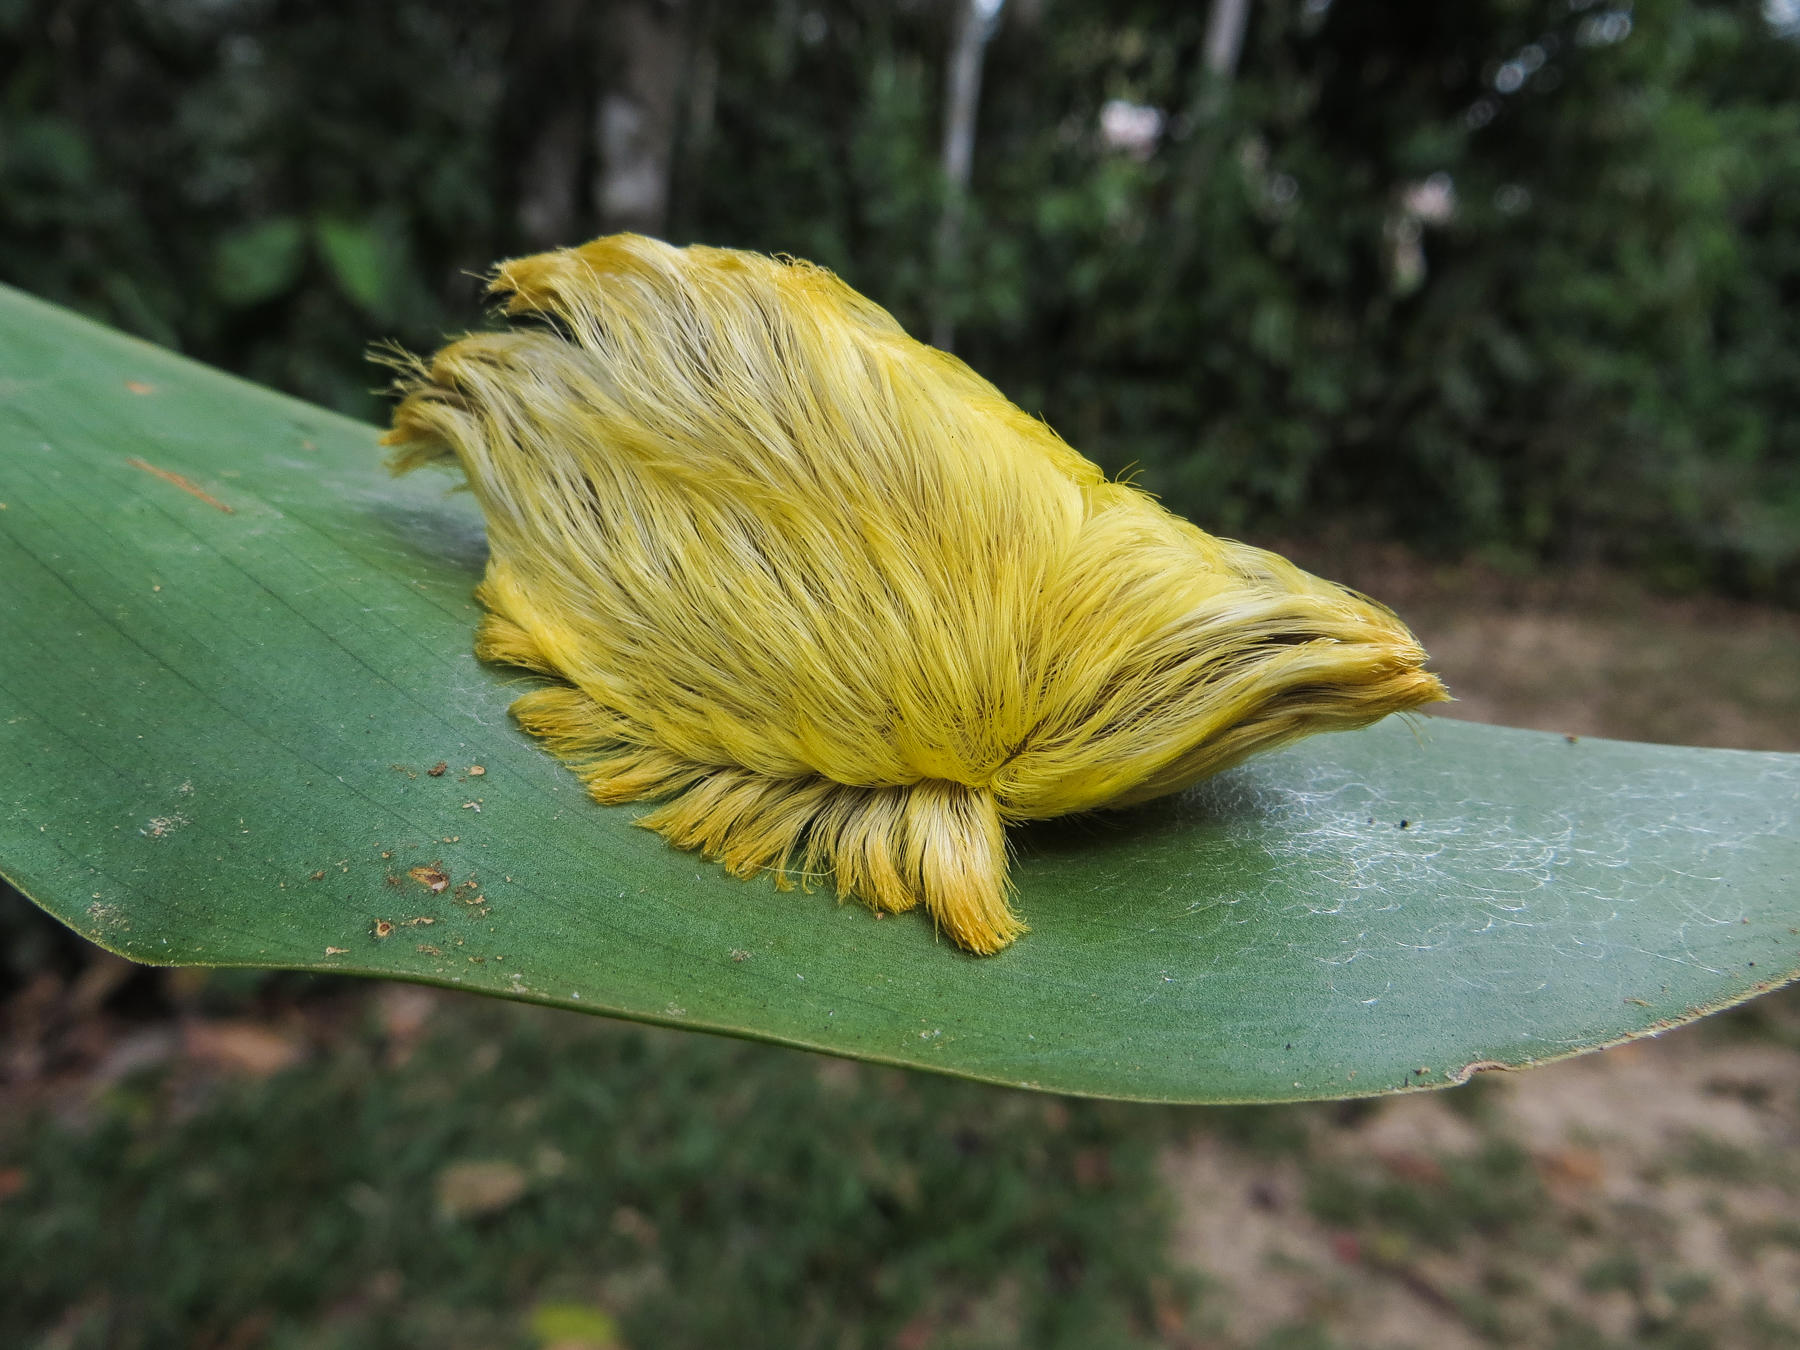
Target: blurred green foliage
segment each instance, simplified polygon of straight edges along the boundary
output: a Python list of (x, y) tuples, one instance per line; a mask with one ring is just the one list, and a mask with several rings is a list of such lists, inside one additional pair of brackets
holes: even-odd
[[(962, 354), (1081, 448), (1213, 529), (1294, 533), (1333, 519), (1444, 551), (1628, 563), (1667, 582), (1800, 597), (1800, 39), (1777, 31), (1761, 0), (1269, 0), (1255, 7), (1238, 78), (1213, 80), (1200, 57), (1207, 8), (1164, 0), (1015, 0), (989, 49), (966, 245), (952, 275), (938, 275), (931, 243), (943, 196), (937, 161), (949, 0), (670, 2), (681, 49), (668, 237), (791, 252), (831, 265), (922, 333), (936, 303), (954, 311)], [(579, 131), (568, 207), (551, 238), (526, 206), (555, 129), (590, 128), (623, 60), (613, 5), (235, 0), (0, 1), (0, 277), (257, 378), (367, 416), (377, 413), (363, 351), (372, 337), (428, 346), (478, 313), (478, 273), (497, 257), (597, 233), (595, 136)], [(1151, 119), (1135, 145), (1102, 133), (1108, 102)]]

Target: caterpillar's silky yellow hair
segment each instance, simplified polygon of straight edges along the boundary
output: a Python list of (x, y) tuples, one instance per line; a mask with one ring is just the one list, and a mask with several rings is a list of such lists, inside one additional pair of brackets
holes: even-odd
[(1210, 536), (1094, 466), (957, 359), (910, 339), (886, 312), (809, 263), (620, 235), (502, 265), (493, 284), (510, 315), (540, 322), (463, 338), (413, 368), (389, 435), (396, 471), (455, 456), (486, 513), (490, 544), (477, 653), (550, 678), (513, 705), (518, 721), (572, 765), (598, 801), (662, 800), (641, 823), (723, 862), (734, 875), (820, 873), (881, 911), (923, 904), (936, 924), (973, 953), (995, 953), (1025, 929), (1009, 902), (1004, 824), (1152, 798), (1309, 731), (1355, 727), (1445, 696), (1414, 638), (1389, 611), (1262, 550)]

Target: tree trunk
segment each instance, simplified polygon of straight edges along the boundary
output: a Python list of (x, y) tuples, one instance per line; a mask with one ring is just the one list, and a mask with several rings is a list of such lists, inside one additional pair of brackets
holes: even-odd
[(676, 166), (671, 175), (667, 227), (670, 238), (691, 237), (704, 192), (707, 162), (715, 129), (720, 66), (718, 51), (718, 0), (689, 0), (688, 34), (684, 42), (684, 70), (681, 121), (674, 151)]
[(682, 0), (615, 0), (609, 37), (614, 61), (613, 76), (598, 109), (595, 130), (600, 163), (594, 186), (594, 202), (602, 225), (607, 231), (626, 230), (661, 235), (667, 224), (682, 44)]
[(960, 262), (962, 228), (971, 173), (984, 52), (998, 21), (1005, 0), (961, 0), (946, 82), (942, 165), (946, 194), (936, 242), (937, 293), (932, 332), (932, 344), (946, 351), (953, 347), (955, 322), (950, 297), (957, 284), (956, 272)]
[(540, 4), (520, 4), (512, 8), (506, 65), (508, 76), (499, 122), (504, 199), (516, 204), (514, 226), (525, 247), (536, 249), (573, 243), (581, 207), (580, 190), (597, 77), (580, 0), (546, 0)]
[(1247, 25), (1249, 0), (1213, 0), (1209, 13), (1204, 48), (1206, 66), (1213, 76), (1226, 81), (1233, 77), (1237, 68)]

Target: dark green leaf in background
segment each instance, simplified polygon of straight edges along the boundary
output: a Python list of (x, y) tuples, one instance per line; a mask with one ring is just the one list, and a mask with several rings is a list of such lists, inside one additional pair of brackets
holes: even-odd
[(602, 809), (507, 719), (519, 679), (476, 663), (469, 648), (484, 550), (478, 514), (445, 480), (387, 478), (370, 428), (232, 379), (9, 291), (0, 310), (0, 872), (95, 942), (144, 962), (329, 970), (396, 977), (1044, 1089), (1164, 1101), (1287, 1100), (1459, 1081), (1482, 1065), (1527, 1065), (1664, 1028), (1791, 978), (1800, 962), (1800, 757), (1603, 742), (1431, 720), (1309, 740), (1160, 805), (1017, 831), (1015, 881), (1033, 932), (997, 958), (975, 959), (940, 941), (920, 915), (884, 920), (825, 895), (738, 881), (632, 825), (634, 809)]
[(315, 222), (314, 233), (318, 247), (340, 289), (375, 321), (389, 320), (392, 316), (398, 277), (407, 263), (395, 242), (373, 222), (327, 217)]
[(223, 236), (215, 247), (214, 287), (220, 298), (230, 305), (245, 306), (259, 303), (284, 293), (295, 284), (305, 264), (306, 234), (300, 220), (283, 216), (244, 227)]

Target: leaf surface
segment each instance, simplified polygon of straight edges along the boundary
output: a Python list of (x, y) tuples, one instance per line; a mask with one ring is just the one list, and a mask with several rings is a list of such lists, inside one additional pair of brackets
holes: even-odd
[(973, 959), (935, 936), (922, 915), (881, 920), (828, 894), (742, 881), (632, 825), (639, 808), (602, 808), (507, 718), (519, 679), (478, 664), (469, 651), (484, 544), (478, 512), (442, 478), (389, 479), (369, 427), (230, 378), (8, 290), (0, 294), (0, 870), (39, 904), (105, 947), (144, 962), (296, 968), (396, 977), (1043, 1089), (1163, 1102), (1267, 1101), (1340, 1096), (1459, 1081), (1479, 1067), (1528, 1065), (1665, 1028), (1791, 979), (1800, 965), (1800, 757), (1608, 742), (1426, 719), (1304, 741), (1159, 805), (1015, 831), (1015, 878), (1032, 933), (997, 958)]

